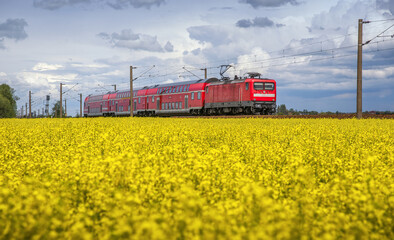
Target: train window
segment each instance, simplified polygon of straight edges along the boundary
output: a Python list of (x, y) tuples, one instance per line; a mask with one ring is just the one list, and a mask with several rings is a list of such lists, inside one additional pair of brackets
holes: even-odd
[(173, 87), (173, 91), (171, 92), (175, 93), (177, 89), (176, 87)]
[(182, 109), (182, 102), (179, 102), (179, 108)]
[(168, 109), (168, 103), (165, 104), (165, 109)]
[(171, 108), (171, 109), (175, 109), (175, 103), (170, 104), (172, 105)]
[(206, 94), (208, 94), (208, 87), (207, 85), (205, 92), (206, 90)]
[(197, 99), (201, 99), (201, 92), (199, 92), (201, 91), (197, 92)]
[(192, 92), (191, 95), (191, 100), (194, 100), (194, 92)]
[(248, 90), (249, 90), (249, 83), (245, 83), (245, 89)]
[(274, 90), (274, 83), (265, 83), (264, 89), (267, 90)]
[(175, 105), (175, 109), (178, 109), (178, 102), (176, 102)]
[(155, 97), (153, 96), (152, 96), (152, 103), (156, 102), (155, 101)]
[(162, 110), (165, 109), (165, 105), (166, 104), (162, 103)]
[(260, 82), (255, 82), (254, 85), (253, 84), (255, 90), (263, 90), (264, 88), (264, 83)]
[(141, 98), (138, 98), (138, 103), (141, 103)]
[(183, 86), (180, 86), (179, 92), (183, 92)]

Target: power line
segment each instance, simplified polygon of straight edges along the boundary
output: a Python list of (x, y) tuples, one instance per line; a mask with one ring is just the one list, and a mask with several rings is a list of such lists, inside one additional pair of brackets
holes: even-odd
[(394, 24), (392, 24), (392, 25), (379, 34), (374, 37), (370, 40), (366, 41), (363, 45), (369, 44), (371, 41), (378, 37), (382, 34), (384, 33), (392, 27), (394, 26)]
[(383, 19), (385, 20), (381, 19), (383, 20), (375, 20), (367, 21), (371, 23), (376, 22), (390, 21), (394, 21), (394, 19)]

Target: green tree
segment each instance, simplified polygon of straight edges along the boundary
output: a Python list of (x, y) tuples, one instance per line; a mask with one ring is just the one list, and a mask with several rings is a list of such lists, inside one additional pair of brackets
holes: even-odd
[(288, 113), (288, 111), (285, 105), (286, 104), (282, 104), (278, 106), (278, 110), (277, 111), (278, 115), (287, 115)]
[(15, 90), (8, 85), (6, 84), (1, 84), (0, 87), (0, 118), (9, 118), (16, 117), (16, 113), (17, 107), (16, 101), (19, 100), (19, 97), (15, 96)]
[[(60, 116), (60, 101), (57, 101), (54, 105), (52, 109), (51, 116), (54, 117), (59, 118)], [(65, 108), (66, 107), (62, 106), (62, 116), (65, 117)]]

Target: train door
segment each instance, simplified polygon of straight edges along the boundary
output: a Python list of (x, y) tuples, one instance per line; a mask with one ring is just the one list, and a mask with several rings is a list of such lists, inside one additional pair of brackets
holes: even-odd
[(116, 102), (115, 108), (115, 112), (118, 112), (118, 102)]
[(188, 109), (189, 108), (188, 101), (188, 95), (185, 95), (185, 109)]
[(136, 111), (137, 109), (137, 100), (134, 100), (134, 106), (133, 111)]
[(156, 109), (159, 110), (160, 110), (160, 99), (161, 98), (157, 97), (156, 102)]

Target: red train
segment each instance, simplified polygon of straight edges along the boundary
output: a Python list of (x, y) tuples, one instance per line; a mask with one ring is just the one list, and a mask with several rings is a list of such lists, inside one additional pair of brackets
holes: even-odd
[[(159, 115), (163, 116), (178, 115), (208, 115), (231, 114), (273, 114), (276, 110), (276, 81), (272, 79), (260, 78), (260, 74), (256, 73), (248, 73), (248, 77), (221, 80), (214, 78), (168, 84), (150, 86), (139, 89), (133, 90), (133, 114), (139, 116), (154, 116)], [(84, 117), (103, 116), (115, 116), (130, 115), (130, 91), (118, 91), (100, 95), (90, 95), (85, 98), (84, 107)]]

